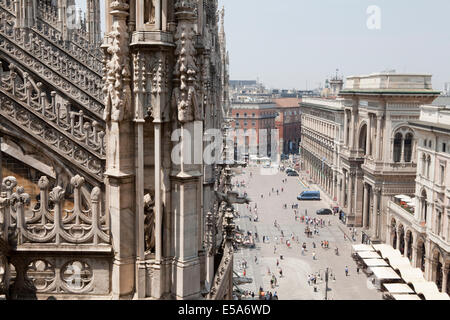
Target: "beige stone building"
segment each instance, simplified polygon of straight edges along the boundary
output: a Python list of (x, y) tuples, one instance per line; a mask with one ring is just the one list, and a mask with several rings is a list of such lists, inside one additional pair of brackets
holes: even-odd
[(373, 242), (385, 241), (387, 222), (385, 213), (388, 201), (392, 196), (414, 191), (417, 162), (417, 136), (408, 122), (419, 118), (421, 105), (430, 103), (440, 94), (431, 88), (431, 75), (384, 73), (379, 73), (366, 76), (360, 76), (348, 77), (344, 90), (340, 91), (340, 96), (345, 99), (344, 105), (344, 142), (340, 153), (343, 178), (343, 185), (341, 197), (343, 210), (346, 216), (347, 224), (351, 226), (361, 226), (365, 231), (366, 236)]
[[(0, 0), (0, 133), (1, 140), (0, 249), (0, 293), (14, 299), (28, 298), (87, 299), (230, 299), (232, 291), (233, 238), (232, 203), (244, 200), (230, 196), (230, 168), (219, 163), (207, 164), (200, 155), (209, 147), (203, 138), (208, 129), (223, 129), (223, 121), (228, 105), (228, 59), (225, 42), (224, 13), (217, 10), (217, 1), (195, 0), (106, 0), (106, 34), (102, 42), (100, 35), (99, 0), (87, 0), (87, 19), (73, 21), (71, 12), (74, 1)], [(222, 150), (215, 150), (216, 158), (222, 158)]]
[[(450, 293), (450, 284), (448, 279), (450, 264), (450, 189), (450, 174), (448, 167), (450, 160), (450, 110), (448, 106), (430, 105), (425, 105), (421, 107), (420, 119), (409, 121), (409, 125), (416, 135), (417, 143), (417, 171), (415, 192), (399, 195), (388, 202), (387, 215), (388, 228), (386, 232), (386, 241), (411, 260), (413, 267), (420, 268), (424, 273), (426, 280), (435, 282), (442, 292)], [(400, 198), (404, 195), (409, 196), (411, 200), (406, 197)]]
[(301, 116), (301, 168), (310, 176), (311, 180), (321, 187), (322, 191), (335, 201), (339, 201), (341, 176), (340, 167), (340, 159), (339, 154), (343, 141), (344, 104), (342, 99), (330, 98), (331, 99), (317, 98), (303, 98), (300, 104)]

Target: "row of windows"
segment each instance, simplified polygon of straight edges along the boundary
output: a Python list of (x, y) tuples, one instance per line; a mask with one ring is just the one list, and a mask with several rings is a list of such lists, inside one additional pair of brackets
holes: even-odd
[[(237, 121), (236, 124), (237, 128), (238, 127), (240, 126), (240, 122)], [(248, 126), (248, 122), (244, 122), (244, 126)], [(256, 126), (256, 123), (254, 122), (252, 122), (252, 126)]]
[[(439, 147), (437, 151), (437, 152), (450, 153), (450, 143), (444, 142), (442, 142)], [(433, 148), (433, 141), (431, 140), (424, 139), (423, 142), (423, 147), (431, 149)]]
[[(277, 113), (271, 112), (261, 112), (260, 115), (264, 115), (277, 116)], [(236, 113), (235, 117), (238, 118), (240, 117), (240, 113)], [(244, 118), (247, 118), (248, 116), (248, 114), (246, 113), (244, 113)], [(252, 117), (255, 118), (256, 116), (256, 114), (254, 113), (252, 113)], [(295, 114), (297, 114), (296, 111)], [(286, 116), (286, 113), (285, 114)]]

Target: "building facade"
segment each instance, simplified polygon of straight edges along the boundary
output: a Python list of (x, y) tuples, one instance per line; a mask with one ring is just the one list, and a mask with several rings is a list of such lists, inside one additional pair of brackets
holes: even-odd
[(435, 282), (439, 289), (445, 293), (450, 293), (450, 284), (448, 280), (450, 264), (450, 188), (450, 173), (448, 169), (450, 162), (450, 108), (446, 106), (424, 105), (421, 109), (420, 119), (408, 122), (417, 137), (417, 169), (415, 193), (412, 194), (414, 204), (412, 206), (413, 210), (403, 207), (397, 201), (390, 201), (387, 212), (388, 226), (386, 237), (388, 242), (395, 248), (399, 249), (402, 254), (411, 260), (413, 267), (420, 268), (424, 273), (426, 280)]
[[(88, 17), (80, 29), (72, 30), (67, 11), (74, 1), (2, 0), (0, 4), (0, 133), (1, 137), (0, 254), (0, 290), (10, 298), (105, 299), (231, 299), (233, 254), (232, 245), (232, 207), (227, 195), (230, 190), (230, 168), (219, 163), (209, 164), (191, 154), (189, 146), (202, 146), (200, 152), (207, 149), (202, 138), (207, 129), (221, 129), (228, 104), (228, 69), (223, 22), (224, 12), (218, 12), (217, 1), (189, 0), (105, 1), (106, 35), (99, 50), (99, 0), (87, 1)], [(185, 152), (172, 153), (178, 147)], [(72, 281), (75, 273), (78, 280)]]
[(277, 107), (278, 116), (275, 121), (275, 126), (279, 131), (279, 139), (280, 153), (287, 155), (288, 154), (299, 154), (299, 149), (301, 137), (301, 127), (300, 98), (278, 98), (273, 100)]
[(266, 156), (271, 156), (272, 140), (272, 136), (273, 132), (276, 128), (276, 119), (278, 115), (277, 106), (271, 100), (263, 99), (253, 99), (253, 102), (244, 103), (232, 102), (230, 112), (230, 116), (233, 121), (232, 126), (235, 136), (235, 157), (239, 154), (243, 156), (257, 155)]
[(322, 188), (322, 191), (327, 193), (334, 201), (338, 201), (339, 187), (338, 183), (341, 179), (340, 164), (340, 159), (339, 154), (343, 140), (344, 105), (342, 100), (315, 98), (303, 98), (300, 104), (301, 118), (301, 169), (307, 173), (312, 181)]

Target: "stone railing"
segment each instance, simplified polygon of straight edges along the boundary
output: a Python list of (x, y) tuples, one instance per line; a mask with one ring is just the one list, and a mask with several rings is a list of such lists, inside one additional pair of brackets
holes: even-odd
[[(30, 202), (30, 196), (24, 192), (24, 188), (17, 185), (17, 180), (13, 177), (7, 177), (2, 180), (3, 191), (0, 197), (0, 214), (3, 218), (3, 232), (9, 233), (14, 235), (15, 241), (15, 247), (19, 248), (26, 244), (52, 244), (57, 246), (63, 244), (86, 245), (105, 245), (109, 246), (111, 241), (109, 228), (110, 224), (107, 214), (101, 214), (101, 191), (97, 186), (92, 190), (87, 210), (82, 210), (84, 202), (82, 201), (81, 190), (85, 180), (77, 175), (71, 179), (71, 184), (74, 189), (74, 207), (70, 210), (64, 210), (65, 192), (59, 185), (49, 192), (49, 181), (47, 177), (41, 177), (38, 184), (40, 191), (40, 199), (37, 206), (29, 211), (24, 210)], [(10, 232), (15, 229), (16, 233)]]
[[(45, 61), (41, 61), (37, 58), (41, 55), (49, 55), (47, 50), (40, 49), (31, 47), (23, 49), (18, 45), (18, 41), (3, 36), (2, 27), (2, 22), (0, 16), (0, 51), (14, 58), (18, 62), (47, 81), (51, 86), (55, 87), (82, 106), (88, 111), (93, 113), (101, 120), (104, 107), (102, 99), (103, 94), (97, 91), (101, 90), (100, 83), (94, 85), (92, 81), (91, 83), (97, 93), (95, 97), (91, 95), (82, 88), (87, 86), (86, 82), (82, 79), (86, 78), (81, 75), (77, 75), (78, 72), (61, 61), (60, 68), (66, 71), (62, 73), (69, 74), (69, 77), (61, 76)], [(83, 87), (78, 87), (75, 82), (84, 82)], [(16, 34), (21, 32), (16, 30)], [(78, 81), (71, 81), (77, 79), (78, 77)]]
[(98, 181), (102, 181), (105, 164), (105, 154), (106, 148), (104, 138), (105, 134), (102, 124), (84, 114), (82, 110), (72, 109), (69, 104), (56, 103), (56, 92), (50, 92), (51, 97), (49, 101), (47, 95), (42, 89), (42, 85), (33, 81), (27, 73), (20, 71), (15, 65), (10, 65), (10, 72), (5, 76), (0, 76), (0, 115), (29, 134), (34, 139), (42, 143), (73, 164), (92, 176)]
[(214, 300), (221, 299), (224, 295), (227, 288), (226, 281), (229, 281), (232, 276), (233, 260), (233, 248), (231, 242), (226, 242), (224, 248), (224, 253), (213, 281), (211, 289), (207, 299)]
[[(38, 20), (35, 26), (32, 30), (35, 31), (46, 40), (52, 43), (54, 46), (62, 51), (65, 51), (66, 54), (75, 59), (94, 72), (99, 76), (101, 76), (103, 67), (103, 63), (102, 62), (103, 56), (98, 53), (94, 54), (89, 53), (86, 48), (82, 47), (77, 44), (76, 39), (78, 39), (79, 35), (75, 33), (71, 33), (69, 41), (62, 41), (62, 34), (56, 29), (42, 21)], [(91, 48), (90, 51), (94, 50), (94, 48)], [(98, 50), (98, 44), (97, 47)]]
[[(42, 28), (47, 29), (51, 28), (56, 37), (52, 40), (56, 40), (55, 45), (61, 46), (63, 48), (70, 54), (79, 59), (96, 59), (96, 63), (100, 65), (102, 64), (103, 54), (97, 44), (90, 43), (88, 39), (87, 33), (84, 29), (76, 30), (76, 33), (71, 33), (70, 39), (66, 39), (69, 41), (62, 42), (56, 41), (57, 38), (62, 39), (62, 34), (59, 28), (58, 15), (57, 8), (49, 4), (42, 0), (40, 0), (37, 7), (38, 11), (36, 24), (33, 28), (37, 31)], [(16, 13), (13, 0), (0, 0), (0, 8), (6, 11), (15, 18)], [(41, 28), (37, 28), (40, 24)], [(77, 54), (81, 51), (80, 55)], [(45, 27), (41, 26), (45, 24)]]
[[(3, 36), (8, 38), (16, 45), (25, 50), (46, 65), (80, 87), (99, 100), (102, 100), (102, 75), (103, 65), (101, 61), (97, 61), (91, 70), (86, 64), (94, 64), (86, 56), (86, 54), (79, 52), (74, 56), (65, 52), (61, 47), (54, 43), (56, 41), (51, 41), (33, 29), (19, 29), (15, 27), (15, 18), (0, 7), (0, 31)], [(41, 33), (47, 34), (51, 39), (51, 33), (45, 29), (41, 29)]]
[[(46, 92), (42, 89), (42, 84), (33, 80), (27, 73), (12, 64), (9, 67), (9, 73), (5, 75), (2, 72), (2, 66), (0, 61), (0, 90), (6, 95), (23, 105), (37, 117), (46, 122), (51, 124), (62, 133), (83, 146), (100, 158), (104, 157), (106, 148), (104, 140), (105, 130), (101, 123), (90, 117), (86, 116), (82, 110), (73, 109), (67, 101), (63, 106), (55, 101), (62, 99), (54, 90), (50, 93)], [(51, 96), (50, 100), (46, 97)]]

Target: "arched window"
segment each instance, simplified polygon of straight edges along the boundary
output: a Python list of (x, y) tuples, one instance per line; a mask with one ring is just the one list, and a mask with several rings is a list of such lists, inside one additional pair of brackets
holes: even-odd
[(428, 154), (427, 161), (427, 178), (430, 179), (430, 174), (431, 162), (431, 158)]
[(395, 136), (394, 143), (393, 155), (393, 159), (395, 163), (399, 163), (401, 160), (401, 155), (402, 147), (403, 137), (401, 133), (397, 133)]
[(404, 143), (404, 159), (406, 163), (408, 163), (412, 161), (412, 149), (413, 135), (410, 133), (408, 133), (405, 138)]

